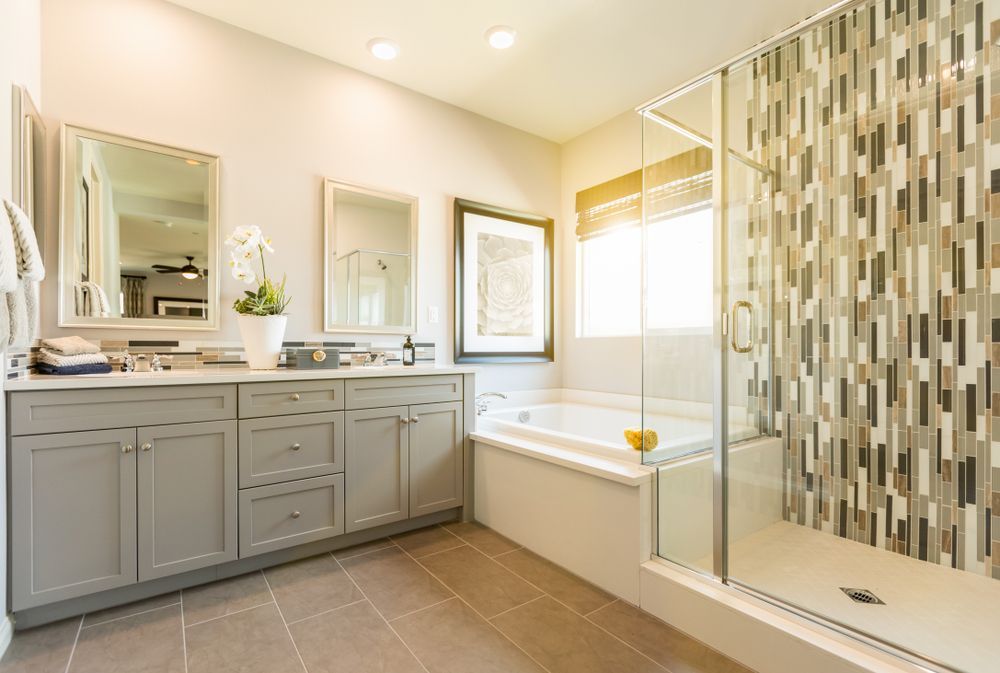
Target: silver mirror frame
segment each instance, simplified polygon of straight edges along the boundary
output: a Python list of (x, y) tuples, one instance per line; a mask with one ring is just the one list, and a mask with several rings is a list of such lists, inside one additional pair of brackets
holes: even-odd
[[(416, 332), (417, 320), (418, 232), (419, 210), (419, 201), (417, 197), (401, 193), (387, 191), (337, 180), (325, 178), (323, 183), (324, 233), (323, 255), (324, 259), (324, 284), (322, 296), (325, 333), (375, 334), (411, 335)], [(409, 324), (398, 326), (374, 326), (339, 324), (334, 322), (332, 287), (331, 283), (334, 276), (334, 261), (332, 247), (335, 241), (336, 219), (333, 207), (333, 190), (341, 190), (399, 202), (410, 206), (410, 319)]]
[[(96, 328), (123, 328), (145, 330), (215, 331), (219, 329), (221, 309), (221, 277), (219, 199), (219, 157), (193, 151), (71, 125), (62, 124), (61, 132), (59, 274), (59, 302), (58, 323), (59, 327)], [(72, 251), (76, 249), (74, 220), (75, 214), (75, 192), (67, 186), (76, 182), (77, 141), (80, 137), (201, 162), (207, 165), (209, 171), (207, 257), (212, 263), (208, 285), (207, 320), (203, 321), (139, 318), (77, 316), (74, 307), (74, 294), (67, 282), (71, 270)]]
[(45, 126), (37, 107), (25, 87), (14, 84), (12, 94), (13, 109), (12, 114), (12, 193), (14, 201), (29, 217), (34, 224), (39, 248), (44, 258), (45, 251), (44, 226), (45, 135)]

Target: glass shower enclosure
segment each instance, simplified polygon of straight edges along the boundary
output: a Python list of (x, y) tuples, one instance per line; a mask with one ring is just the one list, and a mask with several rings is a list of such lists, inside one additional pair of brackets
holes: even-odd
[[(655, 552), (663, 558), (934, 671), (995, 671), (1000, 617), (1000, 470), (990, 432), (1000, 390), (1000, 302), (989, 288), (1000, 239), (995, 211), (1000, 188), (991, 160), (989, 102), (1000, 94), (990, 64), (1000, 59), (1000, 4), (964, 0), (865, 1), (844, 3), (706, 76), (640, 108), (643, 133), (643, 428), (658, 432), (659, 450), (643, 454), (656, 469)], [(692, 434), (683, 443), (663, 434), (677, 416), (691, 419)]]

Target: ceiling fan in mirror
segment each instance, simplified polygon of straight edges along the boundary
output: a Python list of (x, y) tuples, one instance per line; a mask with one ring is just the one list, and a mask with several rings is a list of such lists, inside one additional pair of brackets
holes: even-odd
[(193, 265), (194, 256), (186, 256), (187, 263), (180, 267), (157, 264), (152, 265), (151, 268), (156, 270), (159, 274), (179, 274), (183, 277), (190, 280), (207, 277), (208, 270), (199, 268)]

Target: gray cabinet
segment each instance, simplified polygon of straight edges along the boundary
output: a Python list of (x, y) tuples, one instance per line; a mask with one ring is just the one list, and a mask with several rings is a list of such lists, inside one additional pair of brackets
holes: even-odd
[(461, 401), (409, 406), (409, 516), (414, 517), (463, 505), (463, 407)]
[(345, 412), (346, 532), (350, 532), (460, 506), (464, 503), (463, 492), (463, 406), (461, 402), (442, 402)]
[(243, 420), (239, 421), (239, 486), (244, 488), (344, 472), (344, 411), (299, 415), (281, 416)]
[(144, 581), (237, 559), (237, 435), (236, 420), (207, 423), (193, 423), (139, 428), (137, 432), (138, 508), (138, 580)]
[(240, 556), (244, 558), (255, 555), (344, 534), (343, 474), (332, 475), (240, 490)]
[(12, 600), (15, 610), (32, 607), (131, 584), (137, 582), (136, 513), (136, 433), (134, 428), (15, 437), (11, 441), (12, 566), (11, 570)]
[(406, 519), (409, 515), (408, 482), (408, 434), (407, 430), (408, 408), (403, 406), (345, 412), (345, 531), (351, 532)]

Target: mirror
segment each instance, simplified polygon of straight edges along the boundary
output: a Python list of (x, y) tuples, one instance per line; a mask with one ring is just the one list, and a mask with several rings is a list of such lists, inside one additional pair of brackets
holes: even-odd
[(156, 328), (198, 330), (218, 329), (219, 306), (218, 221), (218, 157), (79, 128), (63, 126), (62, 147), (60, 270), (60, 326)]
[(390, 334), (411, 334), (415, 331), (417, 202), (415, 197), (385, 192), (326, 179), (324, 204), (325, 212), (325, 332), (360, 332)]
[(40, 114), (26, 89), (17, 85), (13, 85), (13, 130), (12, 155), (14, 162), (12, 190), (13, 199), (34, 224), (39, 248), (44, 256), (44, 181), (45, 127)]

